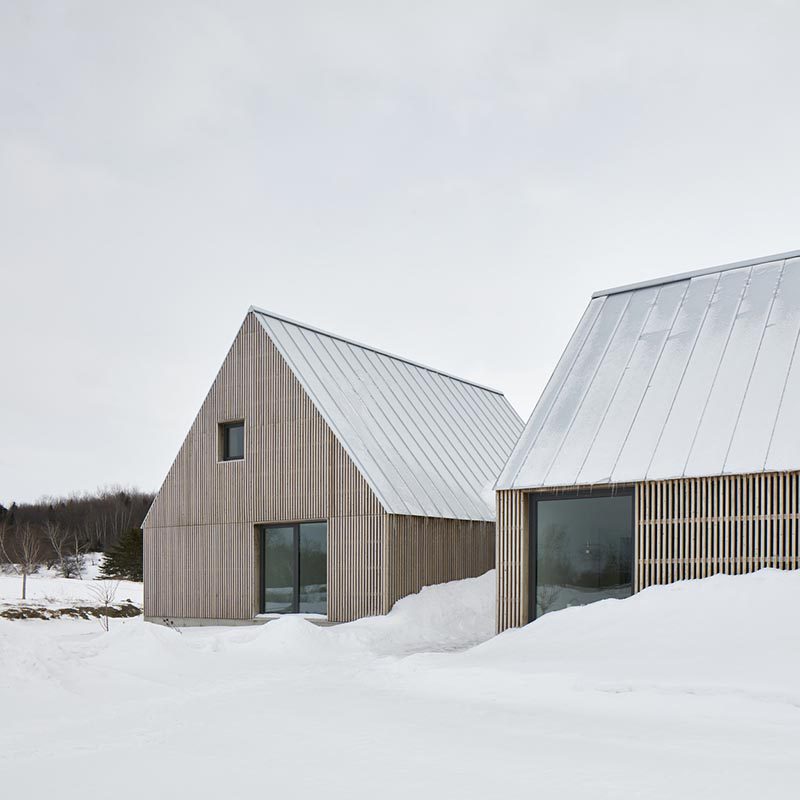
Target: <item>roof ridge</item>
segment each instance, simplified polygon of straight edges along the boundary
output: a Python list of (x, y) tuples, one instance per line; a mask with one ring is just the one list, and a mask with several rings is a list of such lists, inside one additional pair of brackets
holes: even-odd
[(592, 294), (592, 299), (605, 296), (687, 280), (696, 277), (747, 267), (800, 257), (800, 250), (795, 250), (782, 253), (745, 260), (721, 265), (682, 272), (656, 279), (652, 279), (597, 291)]
[(445, 377), (504, 397), (504, 393), (498, 389), (475, 382), (429, 366), (405, 357), (386, 351), (320, 328), (265, 309), (251, 304), (247, 313), (252, 312), (278, 320), (375, 353)]

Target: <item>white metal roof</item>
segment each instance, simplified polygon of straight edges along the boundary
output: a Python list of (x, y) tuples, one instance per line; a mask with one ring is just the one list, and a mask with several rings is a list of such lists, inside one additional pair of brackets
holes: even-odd
[(500, 392), (254, 307), (253, 311), (297, 378), (388, 513), (473, 520), (493, 520), (495, 515), (492, 486), (523, 428), (523, 421)]
[(526, 488), (600, 484), (800, 468), (800, 356), (797, 345), (800, 332), (800, 252), (792, 252), (595, 293), (497, 482), (497, 488)]

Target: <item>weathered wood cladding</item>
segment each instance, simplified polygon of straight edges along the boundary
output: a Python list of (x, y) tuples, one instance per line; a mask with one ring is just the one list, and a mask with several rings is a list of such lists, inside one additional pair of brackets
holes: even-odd
[(330, 518), (328, 524), (328, 619), (339, 622), (348, 621), (361, 617), (384, 613), (383, 596), (383, 567), (385, 556), (383, 545), (383, 537), (386, 515), (376, 514), (368, 516), (339, 516)]
[[(146, 526), (153, 527), (222, 523), (319, 519), (326, 517), (328, 509), (330, 431), (319, 413), (255, 318), (250, 314), (246, 319), (185, 440), (146, 519)], [(245, 419), (245, 460), (224, 462), (218, 459), (218, 423)], [(349, 460), (342, 449), (336, 456)]]
[(254, 528), (251, 524), (239, 523), (227, 525), (181, 526), (144, 529), (145, 614), (155, 618), (250, 619), (257, 610), (256, 555)]
[(800, 566), (798, 547), (798, 484), (800, 472), (783, 472), (647, 482), (637, 485), (637, 552), (636, 587), (640, 589), (677, 580), (705, 577), (716, 573), (737, 574), (752, 572), (766, 567), (795, 569)]
[[(643, 482), (635, 485), (635, 552), (634, 591), (678, 580), (706, 577), (718, 573), (741, 574), (767, 567), (800, 569), (800, 472), (780, 472)], [(529, 557), (528, 496), (536, 491), (502, 490), (497, 493), (497, 631), (528, 623)], [(566, 497), (575, 487), (562, 489)]]
[[(333, 618), (344, 619), (375, 612), (378, 607), (371, 598), (382, 591), (358, 584), (380, 574), (380, 537), (374, 533), (384, 510), (252, 313), (247, 317), (145, 521), (145, 613), (151, 617), (247, 619), (258, 613), (256, 524), (321, 519), (329, 520), (329, 587)], [(245, 419), (245, 459), (220, 463), (218, 459), (218, 423)], [(362, 574), (339, 561), (352, 559), (378, 541), (373, 553), (379, 566)]]
[[(494, 523), (388, 515), (252, 313), (246, 319), (145, 521), (145, 614), (152, 618), (248, 620), (258, 613), (259, 552), (256, 525), (320, 519), (328, 521), (328, 617), (338, 622), (387, 612), (398, 598), (432, 583), (480, 574), (493, 566)], [(245, 419), (245, 458), (240, 461), (219, 462), (218, 423)]]
[(419, 590), (424, 586), (483, 574), (494, 567), (494, 523), (479, 521), (467, 521), (425, 517), (392, 515), (386, 517), (384, 533), (384, 582), (383, 611), (387, 612), (398, 599)]
[(525, 492), (514, 490), (501, 490), (496, 493), (497, 513), (496, 542), (497, 586), (497, 623), (498, 631), (527, 624), (528, 618), (528, 600), (529, 582), (528, 578), (529, 550), (528, 523), (527, 519), (528, 509), (527, 497)]

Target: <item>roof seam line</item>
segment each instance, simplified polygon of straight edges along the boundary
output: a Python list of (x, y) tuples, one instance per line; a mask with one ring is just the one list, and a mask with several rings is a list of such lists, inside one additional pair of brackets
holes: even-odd
[(321, 335), (391, 358), (448, 378), (463, 383), (503, 396), (503, 392), (498, 389), (481, 384), (429, 366), (413, 360), (357, 341), (316, 327), (270, 311), (251, 304), (248, 311), (272, 318)]
[(639, 341), (644, 334), (648, 324), (662, 291), (663, 287), (658, 287), (656, 294), (652, 302), (628, 357), (618, 379), (590, 443), (576, 473), (576, 484), (581, 474), (594, 446), (601, 429), (616, 398), (627, 371), (636, 352), (636, 347)]
[(705, 308), (691, 347), (685, 363), (679, 380), (674, 392), (668, 409), (656, 441), (645, 471), (644, 475), (645, 479), (649, 473), (675, 406), (676, 402), (691, 362), (693, 356), (707, 319), (710, 307), (715, 295), (718, 291), (721, 280), (721, 274), (719, 274), (715, 284)]
[(800, 343), (800, 328), (798, 328), (798, 332), (795, 337), (794, 345), (785, 376), (780, 397), (768, 443), (766, 450), (764, 462), (761, 469), (766, 469), (766, 465), (768, 461), (778, 423), (781, 413), (786, 391), (798, 349), (798, 343)]
[(676, 322), (685, 303), (690, 286), (690, 281), (688, 281), (674, 314), (668, 331), (661, 346), (653, 367), (649, 374), (647, 382), (632, 419), (613, 464), (610, 473), (609, 477), (613, 476), (623, 452), (632, 432), (642, 408), (649, 389), (665, 351)]
[[(605, 304), (605, 299), (602, 299), (595, 315), (579, 346), (554, 395), (531, 442), (527, 446), (529, 452), (533, 449), (545, 425), (561, 395), (562, 391), (582, 353), (585, 346), (600, 317)], [(524, 438), (527, 429), (533, 419), (538, 407), (538, 402), (534, 407), (518, 439), (514, 449), (509, 456), (509, 461), (513, 456), (515, 451)], [(513, 474), (505, 482), (508, 486), (513, 487), (526, 460), (525, 457), (519, 461)], [(545, 388), (542, 396), (546, 393), (558, 370), (560, 361), (552, 371)], [(592, 299), (584, 312), (584, 317), (589, 312), (593, 302)], [(494, 484), (496, 489), (500, 477)], [(566, 344), (569, 349), (571, 340)]]
[(724, 358), (730, 343), (731, 336), (736, 325), (736, 321), (740, 312), (744, 299), (747, 294), (751, 284), (753, 273), (753, 268), (751, 265), (747, 280), (743, 288), (725, 340), (725, 344), (720, 354), (708, 392), (699, 418), (680, 474), (684, 475), (690, 460), (712, 395), (714, 391)]
[[(301, 372), (286, 350), (264, 323), (259, 321), (266, 334), (273, 343), (318, 411), (344, 450), (353, 462), (362, 477), (378, 499), (384, 510), (388, 513), (391, 506), (387, 501), (385, 496), (377, 488), (372, 480), (368, 478), (368, 473), (361, 461), (350, 448), (345, 445), (345, 438), (328, 414), (323, 412), (323, 406), (316, 394), (301, 377)], [(314, 368), (310, 364), (309, 368), (314, 372)]]
[(760, 336), (758, 346), (756, 350), (742, 397), (728, 445), (722, 463), (722, 471), (724, 473), (733, 443), (737, 431), (748, 392), (763, 344), (766, 332), (773, 310), (776, 298), (781, 286), (785, 272), (786, 262), (784, 260), (773, 294)]
[(586, 397), (591, 390), (603, 362), (619, 330), (619, 328), (631, 304), (632, 295), (628, 297), (624, 307), (621, 311), (617, 320), (594, 370), (591, 378), (571, 418), (568, 426), (562, 437), (545, 473), (542, 480), (542, 485), (545, 485), (548, 477), (562, 450), (564, 445), (584, 404)]

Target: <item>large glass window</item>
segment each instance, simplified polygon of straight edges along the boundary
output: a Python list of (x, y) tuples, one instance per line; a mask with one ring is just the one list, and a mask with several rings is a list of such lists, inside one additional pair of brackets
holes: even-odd
[(263, 555), (264, 592), (263, 611), (269, 613), (291, 613), (294, 609), (295, 540), (295, 526), (280, 527), (264, 528), (262, 549)]
[(299, 557), (298, 612), (327, 614), (327, 538), (326, 523), (307, 523), (299, 525)]
[(531, 496), (531, 615), (532, 619), (548, 612), (612, 597), (621, 598), (632, 594), (633, 498), (629, 492), (612, 495), (597, 495), (539, 498)]
[(263, 592), (262, 609), (264, 613), (327, 613), (327, 526), (325, 522), (311, 522), (288, 525), (263, 527), (261, 533)]

